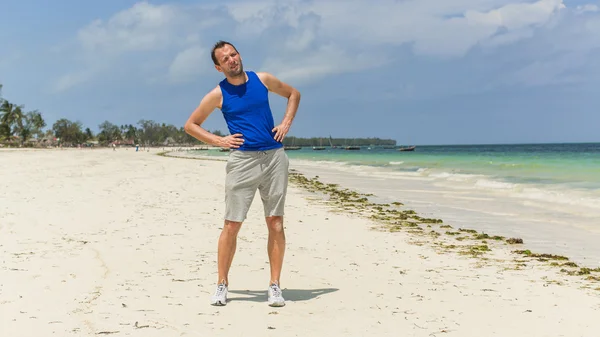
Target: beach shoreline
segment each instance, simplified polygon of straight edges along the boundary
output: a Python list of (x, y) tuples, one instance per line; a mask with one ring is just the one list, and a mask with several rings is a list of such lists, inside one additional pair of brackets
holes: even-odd
[[(0, 250), (5, 258), (1, 267), (0, 322), (2, 335), (14, 337), (57, 334), (63, 336), (244, 336), (346, 335), (419, 336), (507, 336), (591, 336), (600, 329), (596, 317), (600, 308), (600, 292), (586, 276), (561, 273), (560, 268), (578, 271), (575, 267), (549, 265), (554, 261), (540, 261), (511, 253), (517, 245), (505, 245), (486, 238), (489, 251), (482, 249), (481, 239), (455, 240), (455, 236), (430, 234), (446, 224), (435, 222), (416, 226), (370, 216), (408, 216), (401, 205), (390, 205), (391, 213), (382, 204), (361, 208), (363, 196), (332, 185), (330, 191), (353, 202), (331, 203), (323, 190), (311, 192), (321, 185), (293, 170), (286, 209), (286, 230), (288, 241), (282, 284), (289, 303), (279, 310), (266, 306), (267, 261), (266, 256), (266, 233), (260, 200), (256, 197), (240, 235), (231, 275), (231, 302), (221, 309), (207, 304), (216, 282), (216, 242), (220, 230), (223, 206), (224, 162), (220, 160), (179, 160), (187, 155), (158, 148), (138, 153), (133, 150), (10, 151), (2, 153), (0, 186), (6, 193), (0, 199)], [(461, 236), (471, 236), (475, 233), (461, 232)], [(457, 248), (448, 247), (453, 239)]]
[[(475, 230), (480, 234), (497, 235), (520, 238), (525, 242), (524, 248), (515, 247), (515, 250), (529, 250), (539, 253), (563, 256), (585, 268), (595, 269), (600, 267), (600, 247), (596, 244), (600, 238), (600, 233), (584, 231), (580, 229), (561, 226), (553, 230), (551, 225), (538, 225), (534, 222), (518, 223), (519, 219), (512, 219), (510, 214), (478, 214), (464, 208), (457, 214), (446, 211), (457, 209), (440, 203), (432, 207), (432, 201), (417, 201), (416, 195), (406, 191), (417, 190), (422, 193), (427, 191), (422, 187), (431, 184), (426, 181), (416, 186), (412, 178), (401, 178), (396, 185), (393, 180), (381, 178), (381, 173), (374, 179), (370, 179), (366, 173), (359, 175), (351, 171), (339, 171), (337, 165), (326, 167), (321, 163), (315, 163), (302, 159), (291, 159), (291, 167), (309, 178), (318, 177), (322, 182), (336, 184), (360, 193), (376, 194), (371, 197), (374, 202), (381, 203), (399, 202), (406, 203), (408, 207), (427, 217), (441, 217), (444, 221), (462, 229)], [(185, 151), (181, 152), (167, 152), (163, 155), (191, 159), (225, 161), (227, 156), (209, 156)], [(395, 195), (399, 192), (416, 198), (400, 198)], [(399, 190), (387, 190), (393, 186)], [(441, 193), (433, 189), (430, 193)], [(477, 195), (473, 192), (473, 199), (477, 199)], [(467, 200), (467, 196), (460, 197)], [(510, 213), (510, 209), (505, 212)]]

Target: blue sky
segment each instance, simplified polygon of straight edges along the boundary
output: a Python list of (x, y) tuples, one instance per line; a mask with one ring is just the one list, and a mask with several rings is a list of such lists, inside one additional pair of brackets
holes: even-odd
[[(49, 125), (61, 117), (80, 121), (94, 130), (105, 119), (117, 124), (135, 124), (142, 118), (181, 126), (203, 96), (222, 79), (210, 61), (210, 48), (217, 39), (228, 39), (238, 47), (247, 70), (268, 71), (302, 91), (302, 102), (290, 134), (295, 136), (376, 137), (396, 139), (399, 144), (463, 144), (539, 142), (600, 142), (600, 1), (553, 0), (398, 0), (196, 1), (144, 1), (110, 0), (87, 2), (71, 0), (55, 1), (1, 1), (3, 18), (0, 22), (0, 82), (4, 85), (3, 98), (42, 112)], [(226, 130), (221, 113), (216, 109), (205, 124), (205, 128)], [(272, 94), (272, 108), (277, 122), (282, 118), (286, 101)]]

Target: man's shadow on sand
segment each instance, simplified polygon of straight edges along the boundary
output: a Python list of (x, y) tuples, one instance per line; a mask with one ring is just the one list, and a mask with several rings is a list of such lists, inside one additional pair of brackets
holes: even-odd
[[(286, 301), (288, 300), (294, 302), (310, 300), (322, 295), (340, 290), (335, 288), (311, 289), (289, 289), (283, 288), (283, 295)], [(263, 302), (267, 299), (267, 289), (262, 290), (229, 290), (228, 293), (238, 294), (243, 296), (229, 297), (227, 301), (240, 301)]]

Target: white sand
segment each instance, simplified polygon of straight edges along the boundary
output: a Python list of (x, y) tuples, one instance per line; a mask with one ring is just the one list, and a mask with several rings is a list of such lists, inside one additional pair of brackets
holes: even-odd
[[(87, 336), (505, 336), (599, 336), (600, 327), (600, 283), (584, 281), (582, 277), (565, 275), (546, 263), (529, 263), (520, 270), (504, 270), (515, 266), (514, 262), (491, 262), (450, 253), (438, 253), (428, 244), (416, 245), (414, 235), (405, 232), (391, 233), (370, 229), (378, 224), (355, 215), (337, 212), (300, 189), (290, 186), (286, 220), (287, 249), (282, 284), (288, 305), (276, 309), (266, 306), (266, 288), (269, 276), (266, 248), (266, 230), (258, 196), (241, 232), (231, 274), (230, 303), (225, 307), (213, 307), (207, 304), (216, 280), (216, 243), (222, 223), (224, 162), (181, 159), (156, 156), (156, 149), (148, 153), (121, 149), (117, 150), (74, 150), (0, 151), (0, 337)], [(508, 248), (495, 248), (487, 257), (513, 260)]]

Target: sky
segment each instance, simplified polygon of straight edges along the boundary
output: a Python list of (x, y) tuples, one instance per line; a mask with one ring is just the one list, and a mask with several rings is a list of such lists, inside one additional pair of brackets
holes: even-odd
[[(93, 1), (65, 0), (50, 2), (37, 0), (19, 1), (0, 0), (1, 12), (6, 13), (0, 21), (0, 80), (3, 98), (42, 113), (49, 126), (60, 117), (78, 121), (95, 131), (104, 120), (117, 124), (135, 124), (142, 119), (182, 126), (205, 94), (223, 79), (210, 60), (210, 48), (220, 39), (232, 42), (240, 52), (246, 70), (268, 72), (301, 91), (302, 99), (289, 135), (301, 137), (376, 137), (395, 140), (401, 145), (585, 142), (600, 142), (600, 0), (413, 0), (147, 1), (113, 0)], [(282, 120), (287, 101), (278, 95), (269, 94), (276, 124)], [(221, 112), (215, 110), (203, 125), (206, 129), (227, 131)]]

